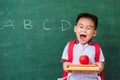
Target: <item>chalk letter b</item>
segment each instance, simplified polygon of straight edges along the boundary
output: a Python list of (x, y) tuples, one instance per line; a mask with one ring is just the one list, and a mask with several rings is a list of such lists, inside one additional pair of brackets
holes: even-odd
[(24, 22), (24, 28), (28, 30), (32, 28), (33, 26), (32, 25), (32, 21), (28, 19), (25, 19)]

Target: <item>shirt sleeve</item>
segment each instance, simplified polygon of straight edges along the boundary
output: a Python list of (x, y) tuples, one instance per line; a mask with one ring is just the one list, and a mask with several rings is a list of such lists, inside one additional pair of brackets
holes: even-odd
[(64, 49), (62, 55), (61, 62), (69, 61), (68, 60), (68, 44), (69, 44), (68, 42)]
[(105, 62), (105, 60), (101, 47), (100, 50), (100, 56), (99, 61), (101, 62)]

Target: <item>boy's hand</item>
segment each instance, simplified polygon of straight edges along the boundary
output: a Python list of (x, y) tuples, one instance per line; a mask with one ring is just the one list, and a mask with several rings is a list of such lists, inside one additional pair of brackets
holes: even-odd
[(63, 65), (63, 70), (66, 71), (68, 70), (66, 68), (70, 65), (68, 64), (73, 64), (70, 62), (64, 62)]
[(98, 66), (100, 70), (99, 72), (103, 71), (104, 67), (104, 62), (95, 62), (94, 64)]

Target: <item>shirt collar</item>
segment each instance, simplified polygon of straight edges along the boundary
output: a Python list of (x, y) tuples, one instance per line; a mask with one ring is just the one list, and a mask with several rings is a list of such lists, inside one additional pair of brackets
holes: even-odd
[[(94, 43), (91, 38), (88, 42), (88, 45), (93, 45)], [(75, 44), (79, 44), (79, 41), (77, 40), (75, 40)]]

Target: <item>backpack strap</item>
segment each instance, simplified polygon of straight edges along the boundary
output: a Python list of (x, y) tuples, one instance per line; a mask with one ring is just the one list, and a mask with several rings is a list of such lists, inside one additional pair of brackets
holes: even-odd
[(95, 57), (95, 61), (98, 62), (99, 61), (100, 53), (100, 48), (99, 44), (94, 42), (95, 52), (96, 52)]
[(77, 40), (72, 40), (69, 42), (68, 49), (68, 61), (71, 62), (73, 61), (73, 48), (76, 41)]
[[(73, 48), (76, 41), (77, 40), (71, 40), (68, 45), (68, 62), (72, 62), (73, 60)], [(67, 80), (67, 78), (68, 72), (64, 71), (62, 75), (62, 78), (65, 78), (62, 80)]]
[[(95, 57), (95, 61), (98, 62), (100, 57), (100, 45), (99, 44), (94, 42), (95, 50), (96, 52)], [(101, 73), (99, 74), (101, 78), (101, 80), (104, 80), (104, 73), (103, 72), (99, 72)]]

